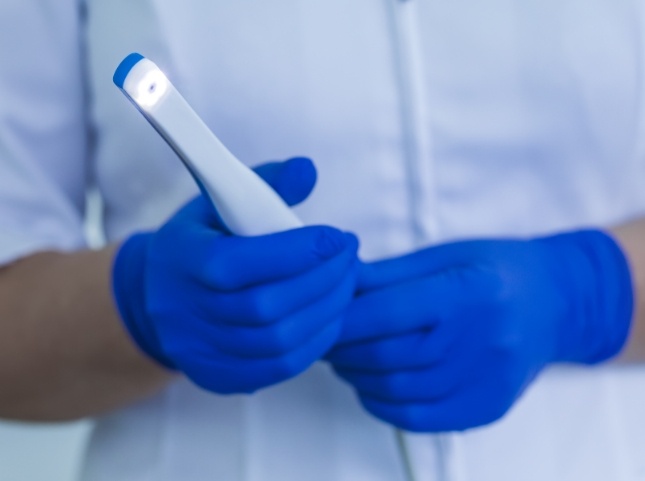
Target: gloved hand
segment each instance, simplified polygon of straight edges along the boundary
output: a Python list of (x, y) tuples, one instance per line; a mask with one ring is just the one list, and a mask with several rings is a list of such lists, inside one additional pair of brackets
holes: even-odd
[[(342, 315), (353, 297), (358, 269), (356, 237), (330, 227), (308, 227), (259, 237), (236, 237), (223, 234), (224, 228), (207, 198), (199, 196), (183, 208), (157, 231), (134, 235), (122, 245), (116, 256), (113, 269), (113, 291), (124, 325), (140, 348), (152, 358), (169, 368), (179, 370), (199, 386), (217, 393), (248, 393), (293, 377), (305, 370), (328, 351), (340, 335)], [(268, 164), (256, 170), (291, 205), (307, 197), (316, 180), (315, 168), (309, 159), (297, 158), (283, 163)]]
[(346, 314), (344, 331), (338, 344), (327, 356), (338, 374), (355, 388), (364, 407), (375, 416), (394, 425), (411, 431), (434, 432), (461, 430), (489, 423), (501, 417), (547, 364), (557, 362), (592, 364), (608, 359), (620, 351), (628, 334), (632, 312), (632, 289), (629, 269), (622, 251), (610, 237), (599, 231), (581, 231), (534, 240), (492, 240), (459, 242), (426, 249), (404, 257), (365, 265), (360, 275), (358, 296)]

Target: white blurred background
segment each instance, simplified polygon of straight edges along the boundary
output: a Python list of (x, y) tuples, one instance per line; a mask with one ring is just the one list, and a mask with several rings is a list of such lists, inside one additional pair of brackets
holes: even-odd
[(34, 425), (19, 423), (0, 422), (0, 481), (75, 481), (91, 423), (83, 420), (83, 422), (52, 425)]

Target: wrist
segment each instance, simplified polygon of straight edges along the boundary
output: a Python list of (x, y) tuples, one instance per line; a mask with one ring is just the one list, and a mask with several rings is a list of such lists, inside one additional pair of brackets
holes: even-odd
[(149, 321), (146, 309), (145, 277), (146, 269), (147, 250), (152, 234), (148, 233), (141, 233), (130, 236), (118, 249), (114, 258), (112, 272), (112, 290), (115, 303), (122, 322), (134, 343), (149, 357), (168, 369), (174, 369), (173, 365), (165, 356), (158, 341), (153, 324)]
[(626, 257), (621, 248), (612, 237), (599, 230), (581, 230), (541, 239), (553, 254), (553, 267), (557, 287), (561, 289), (567, 305), (564, 316), (559, 321), (556, 351), (554, 361), (593, 364), (607, 360), (620, 352), (625, 344), (629, 333), (633, 311), (633, 288), (630, 270)]

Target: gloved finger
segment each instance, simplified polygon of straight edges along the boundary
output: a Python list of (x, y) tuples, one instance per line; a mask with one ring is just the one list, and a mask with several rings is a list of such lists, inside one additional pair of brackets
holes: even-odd
[(220, 351), (236, 357), (249, 358), (262, 358), (279, 356), (296, 349), (325, 328), (329, 323), (336, 323), (345, 311), (353, 296), (355, 288), (355, 275), (348, 275), (332, 290), (314, 303), (276, 323), (259, 327), (238, 327), (228, 324), (214, 324), (209, 328), (205, 328), (201, 337), (209, 342)]
[(200, 194), (180, 208), (178, 212), (173, 215), (167, 224), (163, 229), (173, 229), (186, 228), (187, 225), (199, 229), (206, 227), (215, 230), (222, 230), (223, 225), (211, 202), (204, 194)]
[(253, 359), (249, 358), (235, 358), (215, 351), (201, 352), (198, 359), (192, 358), (192, 364), (200, 367), (191, 369), (191, 379), (199, 385), (208, 390), (222, 394), (252, 393), (263, 387), (267, 387), (297, 376), (306, 370), (329, 350), (339, 335), (343, 322), (339, 319), (328, 325), (321, 331), (298, 348), (278, 358)]
[(469, 311), (486, 291), (481, 287), (486, 278), (477, 269), (455, 269), (442, 272), (436, 275), (398, 284), (378, 290), (374, 290), (358, 296), (348, 310), (342, 334), (337, 345), (379, 339), (411, 333), (420, 329), (430, 329), (462, 312)]
[(364, 263), (360, 273), (358, 291), (364, 292), (383, 288), (392, 285), (410, 281), (424, 277), (435, 275), (445, 270), (459, 268), (469, 263), (475, 256), (475, 242), (456, 242), (425, 249), (403, 256), (370, 263)]
[(221, 291), (232, 291), (286, 279), (306, 272), (328, 261), (344, 251), (348, 251), (348, 256), (355, 256), (358, 248), (358, 239), (353, 235), (327, 226), (312, 226), (264, 236), (243, 238), (220, 237), (201, 266), (196, 271), (196, 278), (211, 288)]
[(334, 365), (334, 369), (340, 377), (350, 383), (361, 395), (392, 403), (401, 403), (435, 401), (450, 395), (462, 386), (470, 382), (474, 376), (478, 375), (478, 364), (480, 348), (471, 339), (466, 337), (459, 340), (440, 361), (429, 367), (386, 372), (377, 372), (344, 368)]
[(351, 385), (361, 396), (365, 396), (385, 402), (396, 404), (401, 404), (413, 402), (421, 402), (436, 401), (448, 396), (461, 386), (462, 380), (458, 375), (453, 376), (449, 363), (445, 363), (435, 368), (395, 372), (384, 374), (378, 374), (334, 368), (337, 375)]
[[(317, 179), (317, 174), (314, 164), (309, 158), (298, 157), (281, 162), (270, 162), (258, 166), (252, 169), (278, 193), (288, 205), (295, 205), (306, 199), (314, 187)], [(171, 222), (189, 222), (199, 224), (221, 232), (228, 232), (228, 228), (224, 224), (212, 203), (207, 196), (202, 193), (182, 207)]]
[(314, 164), (309, 158), (301, 157), (295, 157), (282, 162), (272, 162), (263, 164), (252, 169), (271, 186), (283, 199), (287, 204), (291, 206), (299, 204), (307, 198), (315, 186), (317, 178), (317, 172)]
[(169, 249), (164, 250), (164, 258), (152, 259), (155, 263), (166, 264), (171, 263), (176, 269), (180, 269), (187, 277), (218, 291), (232, 291), (295, 276), (314, 268), (345, 250), (356, 250), (358, 240), (352, 234), (344, 233), (331, 227), (321, 226), (306, 227), (264, 236), (250, 237), (223, 236), (208, 228), (194, 224), (181, 226), (173, 234), (177, 248), (169, 253)]
[(206, 318), (215, 320), (219, 323), (228, 323), (234, 326), (260, 326), (274, 323), (300, 310), (321, 298), (338, 286), (346, 277), (351, 277), (354, 288), (358, 269), (356, 256), (357, 244), (350, 242), (346, 248), (332, 258), (301, 274), (271, 283), (259, 285), (236, 291), (218, 292), (207, 286), (197, 286), (200, 291), (200, 308)]
[(325, 358), (337, 368), (384, 374), (401, 370), (424, 368), (434, 365), (446, 356), (449, 349), (463, 330), (464, 323), (458, 322), (445, 322), (437, 325), (433, 328), (420, 330), (409, 334), (371, 341), (351, 343), (335, 346)]

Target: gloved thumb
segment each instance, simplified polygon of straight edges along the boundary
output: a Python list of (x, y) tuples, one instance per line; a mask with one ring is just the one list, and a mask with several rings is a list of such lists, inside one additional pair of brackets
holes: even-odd
[(288, 205), (292, 206), (300, 203), (306, 199), (314, 188), (317, 178), (316, 168), (311, 160), (304, 157), (297, 157), (281, 162), (272, 162), (263, 164), (252, 169), (279, 194)]
[[(297, 157), (281, 162), (269, 162), (256, 167), (253, 170), (279, 194), (288, 205), (293, 206), (305, 200), (313, 189), (317, 178), (315, 166), (309, 158)], [(175, 216), (175, 221), (201, 224), (217, 230), (228, 231), (219, 214), (205, 195), (202, 193), (182, 208)]]

